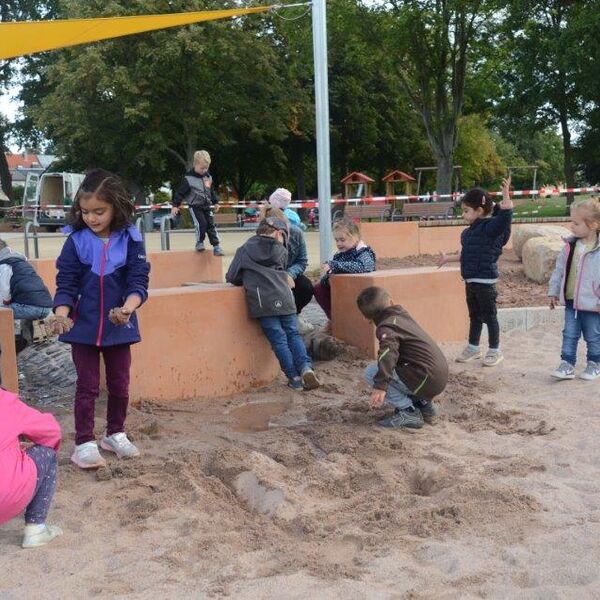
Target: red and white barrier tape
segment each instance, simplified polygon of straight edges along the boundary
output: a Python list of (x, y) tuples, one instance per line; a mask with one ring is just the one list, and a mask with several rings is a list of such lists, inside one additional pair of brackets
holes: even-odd
[[(402, 195), (355, 198), (339, 198), (331, 199), (331, 204), (368, 204), (389, 203), (400, 200), (417, 201), (421, 200), (428, 201), (438, 201), (442, 199), (459, 200), (462, 194), (457, 192), (450, 194)], [(541, 198), (556, 197), (570, 193), (575, 194), (583, 194), (600, 193), (600, 186), (589, 187), (552, 189), (542, 188), (538, 190), (519, 190), (511, 191), (511, 197), (524, 196), (529, 196)], [(218, 204), (222, 207), (233, 208), (259, 208), (263, 203), (238, 201), (234, 202), (225, 201)], [(313, 208), (318, 207), (319, 203), (317, 199), (292, 202), (289, 206), (293, 208)], [(136, 210), (150, 210), (169, 209), (173, 206), (169, 202), (160, 204), (135, 205)], [(52, 210), (63, 210), (70, 208), (63, 205), (46, 205), (41, 208)], [(23, 209), (21, 206), (5, 207), (0, 210), (8, 210)], [(488, 193), (492, 196), (502, 196), (502, 191)], [(27, 209), (39, 208), (39, 205), (26, 205)]]

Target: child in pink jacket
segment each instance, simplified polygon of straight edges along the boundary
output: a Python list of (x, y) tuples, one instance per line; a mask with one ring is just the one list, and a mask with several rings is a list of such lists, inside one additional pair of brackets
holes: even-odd
[[(53, 415), (42, 413), (28, 406), (12, 393), (0, 388), (0, 525), (12, 519), (25, 509), (25, 528), (22, 546), (26, 549), (44, 545), (63, 532), (59, 527), (45, 525), (46, 519), (53, 497), (56, 483), (57, 461), (57, 452), (61, 439), (61, 429)], [(36, 444), (25, 451), (21, 448), (19, 436), (23, 436)]]

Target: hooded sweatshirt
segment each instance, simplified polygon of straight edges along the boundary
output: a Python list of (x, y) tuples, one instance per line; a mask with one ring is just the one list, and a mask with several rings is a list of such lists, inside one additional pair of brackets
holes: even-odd
[(15, 303), (46, 308), (52, 308), (52, 298), (44, 282), (24, 256), (8, 247), (0, 249), (0, 299), (4, 305)]
[(296, 313), (296, 307), (293, 295), (288, 283), (288, 274), (285, 269), (287, 260), (287, 251), (284, 246), (271, 236), (255, 235), (237, 250), (233, 260), (226, 274), (226, 281), (237, 286), (244, 286), (246, 293), (246, 299), (251, 318), (291, 315)]
[(448, 379), (448, 366), (446, 358), (436, 343), (414, 320), (402, 306), (396, 305), (385, 308), (375, 320), (377, 337), (379, 341), (378, 364), (379, 369), (374, 379), (374, 389), (386, 390), (395, 370), (399, 378), (410, 389), (412, 394), (420, 398), (428, 400), (439, 394), (445, 389)]
[(58, 450), (61, 439), (61, 428), (53, 415), (46, 413), (42, 413), (26, 405), (14, 394), (0, 388), (0, 525), (8, 521), (22, 512), (32, 499), (36, 485), (37, 471), (35, 463), (23, 450), (19, 441), (21, 435), (34, 443)]

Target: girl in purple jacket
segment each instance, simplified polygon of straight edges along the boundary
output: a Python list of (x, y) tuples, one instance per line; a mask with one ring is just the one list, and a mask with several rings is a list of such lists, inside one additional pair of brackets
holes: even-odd
[(129, 383), (131, 359), (130, 345), (141, 340), (135, 311), (147, 298), (149, 267), (141, 235), (130, 223), (135, 208), (119, 178), (108, 171), (97, 169), (87, 174), (78, 191), (71, 210), (70, 220), (72, 230), (57, 261), (57, 289), (54, 301), (55, 328), (60, 340), (71, 344), (73, 361), (78, 375), (74, 410), (76, 434), (75, 447), (71, 460), (83, 469), (102, 467), (106, 464), (99, 452), (94, 433), (95, 402), (99, 394), (100, 371), (99, 365), (101, 353), (105, 363), (108, 394), (106, 431), (100, 442), (101, 448), (123, 458), (138, 456), (140, 451), (127, 439), (124, 428), (129, 396)]

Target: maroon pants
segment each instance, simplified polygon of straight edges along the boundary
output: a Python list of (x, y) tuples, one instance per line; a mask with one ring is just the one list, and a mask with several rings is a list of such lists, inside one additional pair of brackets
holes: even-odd
[(99, 394), (100, 374), (100, 353), (104, 359), (108, 392), (107, 415), (107, 435), (123, 432), (128, 407), (131, 354), (129, 344), (104, 347), (72, 343), (72, 356), (78, 376), (76, 388), (75, 405), (74, 411), (76, 435), (75, 443), (78, 445), (95, 440), (94, 429), (95, 402)]
[(314, 296), (317, 302), (323, 310), (328, 318), (331, 319), (331, 289), (329, 285), (324, 285), (320, 282), (315, 285), (313, 290)]

